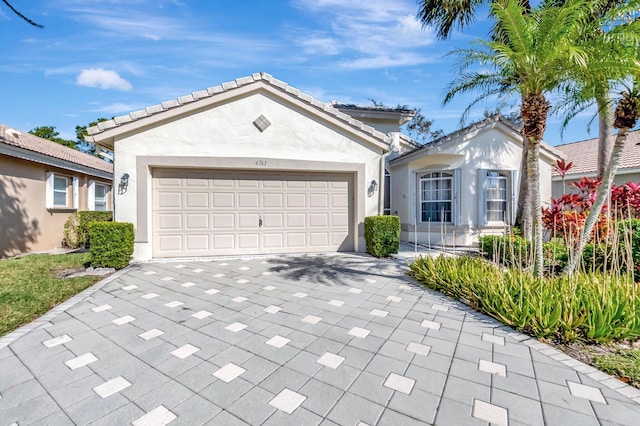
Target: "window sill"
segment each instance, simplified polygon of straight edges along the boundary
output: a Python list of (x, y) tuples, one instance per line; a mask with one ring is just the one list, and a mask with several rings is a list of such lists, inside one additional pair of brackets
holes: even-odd
[(77, 211), (79, 209), (74, 208), (64, 207), (54, 207), (50, 208), (47, 208), (47, 212), (48, 211), (51, 213), (73, 213)]

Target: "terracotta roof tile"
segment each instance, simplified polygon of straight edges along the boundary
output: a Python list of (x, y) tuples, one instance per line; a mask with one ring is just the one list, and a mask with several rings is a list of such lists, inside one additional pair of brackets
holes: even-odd
[(113, 165), (97, 157), (92, 156), (54, 142), (36, 136), (29, 133), (16, 130), (5, 125), (0, 124), (0, 143), (20, 148), (54, 158), (67, 161), (73, 163), (108, 173), (113, 173)]
[[(568, 171), (567, 176), (579, 174), (595, 174), (597, 169), (598, 143), (598, 138), (560, 145), (554, 147), (564, 153), (568, 162), (573, 162), (572, 168)], [(624, 148), (619, 169), (627, 169), (640, 168), (640, 130), (629, 132)], [(553, 176), (560, 175), (554, 171)]]
[[(148, 107), (143, 110), (131, 112), (130, 114), (99, 123), (95, 126), (88, 128), (88, 135), (93, 136), (112, 128), (121, 126), (131, 122), (144, 119), (152, 115), (158, 114), (173, 108), (179, 108), (188, 103), (196, 102), (223, 92), (232, 91), (241, 87), (259, 82), (263, 82), (279, 89), (302, 101), (320, 109), (333, 116), (384, 142), (389, 143), (389, 139), (386, 135), (370, 126), (360, 126), (353, 123), (352, 117), (342, 113), (330, 103), (325, 103), (320, 101), (276, 78), (267, 73), (254, 73), (249, 76), (241, 77), (233, 81), (225, 82), (220, 85), (197, 91), (187, 95)], [(393, 111), (402, 111), (392, 108)]]

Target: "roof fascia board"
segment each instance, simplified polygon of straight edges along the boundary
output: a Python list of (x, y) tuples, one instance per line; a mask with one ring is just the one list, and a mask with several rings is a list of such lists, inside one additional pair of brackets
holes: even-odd
[[(145, 129), (169, 120), (189, 115), (193, 113), (206, 110), (240, 97), (263, 90), (287, 102), (294, 104), (311, 114), (333, 124), (338, 128), (351, 134), (385, 152), (389, 150), (388, 137), (381, 133), (379, 138), (368, 134), (361, 130), (366, 124), (352, 118), (348, 122), (338, 118), (336, 114), (345, 114), (331, 106), (317, 101), (310, 103), (304, 102), (291, 92), (277, 88), (264, 80), (257, 81), (227, 90), (205, 98), (192, 102), (108, 129), (96, 134), (84, 138), (90, 142), (97, 143), (112, 149), (116, 138), (120, 139)], [(319, 108), (321, 103), (325, 108)]]
[(102, 171), (68, 161), (48, 156), (40, 153), (36, 153), (25, 149), (0, 143), (0, 154), (11, 156), (17, 158), (67, 170), (101, 178), (111, 181), (114, 178), (112, 173)]
[[(574, 174), (566, 174), (564, 179), (569, 180), (580, 179), (584, 177), (595, 177), (596, 173), (595, 170), (591, 172), (585, 172)], [(634, 167), (636, 168), (618, 169), (615, 176), (631, 174), (635, 174), (640, 173), (640, 168)], [(552, 178), (553, 181), (563, 181), (562, 177), (559, 175), (553, 175)]]

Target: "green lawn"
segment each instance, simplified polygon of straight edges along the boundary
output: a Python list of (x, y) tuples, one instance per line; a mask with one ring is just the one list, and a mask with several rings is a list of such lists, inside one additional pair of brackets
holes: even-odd
[(57, 255), (31, 255), (16, 259), (8, 259), (0, 260), (0, 336), (5, 334), (24, 324), (28, 323), (103, 278), (103, 277), (90, 276), (75, 278), (59, 278), (56, 273), (61, 270), (79, 268), (89, 263), (89, 253), (72, 253)]
[(617, 376), (631, 385), (636, 387), (640, 387), (640, 350), (634, 349), (636, 350), (621, 350), (617, 353), (608, 355), (596, 356), (593, 359), (594, 364), (603, 371), (612, 375)]

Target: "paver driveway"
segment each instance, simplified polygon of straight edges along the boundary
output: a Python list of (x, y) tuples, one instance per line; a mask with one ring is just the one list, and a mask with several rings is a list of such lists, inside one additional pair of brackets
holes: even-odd
[(220, 260), (210, 262), (148, 263), (131, 268), (45, 324), (0, 349), (0, 423), (139, 425), (181, 424), (322, 425), (406, 425), (432, 423), (447, 425), (488, 424), (639, 424), (640, 405), (622, 394), (639, 400), (639, 392), (510, 330), (458, 303), (419, 287), (405, 275), (404, 263), (353, 254)]

